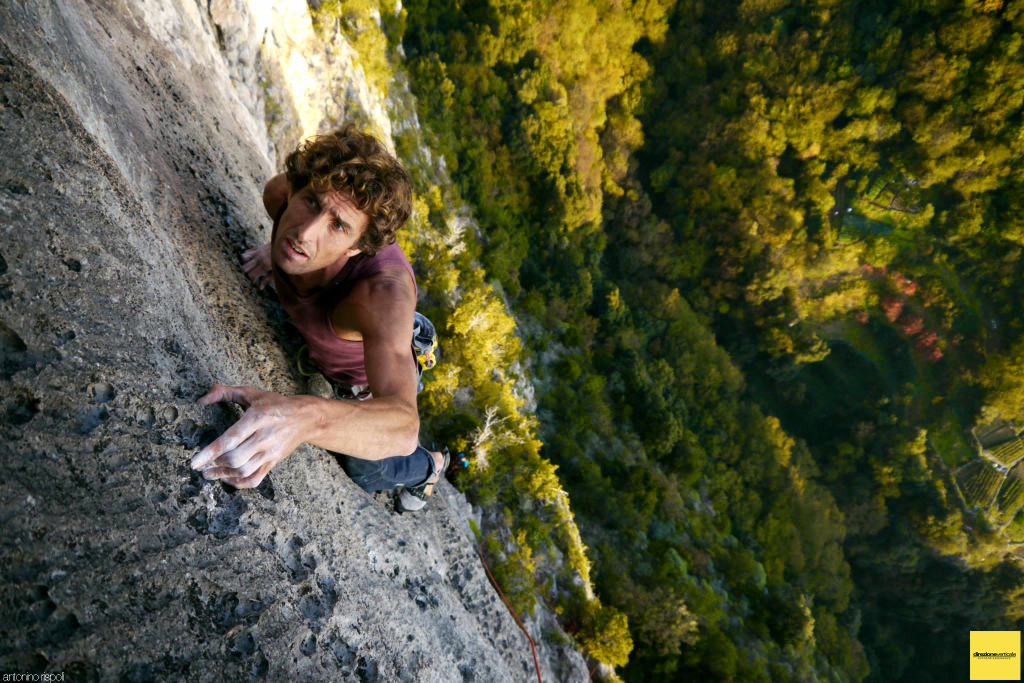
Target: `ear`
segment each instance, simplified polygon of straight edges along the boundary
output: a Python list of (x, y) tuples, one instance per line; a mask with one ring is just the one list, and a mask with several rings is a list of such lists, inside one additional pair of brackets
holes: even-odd
[(350, 258), (362, 252), (361, 248), (351, 248), (345, 251), (346, 257)]

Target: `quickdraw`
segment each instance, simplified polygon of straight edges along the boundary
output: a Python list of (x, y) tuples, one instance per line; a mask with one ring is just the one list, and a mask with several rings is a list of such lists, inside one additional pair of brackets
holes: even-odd
[(418, 367), (419, 374), (434, 367), (436, 363), (436, 354), (438, 346), (438, 338), (433, 324), (421, 313), (415, 312), (412, 344)]

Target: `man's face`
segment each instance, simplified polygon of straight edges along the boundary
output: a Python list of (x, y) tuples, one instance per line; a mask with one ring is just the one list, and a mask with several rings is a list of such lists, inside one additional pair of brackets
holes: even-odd
[(276, 239), (272, 247), (272, 257), (275, 264), (285, 272), (291, 275), (308, 274), (328, 267), (344, 256), (353, 256), (361, 251), (355, 246), (369, 225), (370, 217), (357, 208), (354, 202), (346, 195), (333, 190), (318, 195), (308, 183), (300, 192), (290, 191), (287, 207), (280, 220)]

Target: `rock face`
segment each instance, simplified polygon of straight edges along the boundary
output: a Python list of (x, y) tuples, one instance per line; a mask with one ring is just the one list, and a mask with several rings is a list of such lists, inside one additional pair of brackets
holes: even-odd
[[(274, 302), (256, 293), (237, 266), (240, 252), (267, 239), (270, 222), (261, 210), (260, 187), (272, 174), (265, 131), (219, 42), (238, 39), (211, 24), (210, 15), (230, 23), (220, 0), (201, 10), (190, 1), (31, 0), (0, 4), (0, 375), (0, 507), (4, 523), (0, 569), (4, 617), (0, 625), (0, 669), (9, 672), (66, 672), (65, 680), (194, 680), (525, 681), (535, 677), (529, 643), (490, 586), (467, 534), (465, 500), (446, 483), (424, 512), (404, 516), (353, 486), (331, 455), (305, 445), (279, 465), (258, 490), (234, 491), (205, 481), (188, 468), (189, 457), (240, 416), (224, 406), (201, 407), (195, 402), (215, 381), (251, 385), (291, 394), (301, 391), (292, 360), (298, 339)], [(542, 648), (541, 671), (545, 681), (586, 679), (580, 655)], [(260, 55), (241, 39), (238, 61)]]
[[(325, 38), (315, 34), (306, 0), (210, 0), (207, 15), (199, 18), (215, 32), (225, 66), (240, 101), (255, 120), (267, 122), (266, 136), (255, 135), (277, 167), (283, 166), (283, 157), (305, 137), (331, 129), (344, 119), (357, 119), (393, 149), (391, 123), (382, 100), (370, 87), (357, 64), (356, 52), (346, 40), (335, 32)], [(146, 15), (156, 33), (174, 35), (183, 22), (163, 12), (149, 10)]]

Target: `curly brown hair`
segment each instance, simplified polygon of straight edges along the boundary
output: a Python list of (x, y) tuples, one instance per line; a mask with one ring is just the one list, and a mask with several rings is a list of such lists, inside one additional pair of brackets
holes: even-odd
[(397, 230), (403, 226), (411, 214), (411, 178), (401, 163), (374, 137), (357, 129), (355, 124), (350, 123), (339, 129), (326, 134), (313, 136), (299, 145), (285, 160), (285, 174), (293, 192), (298, 192), (308, 184), (318, 193), (334, 190), (350, 196), (358, 208), (370, 216), (369, 225), (355, 246), (371, 257), (385, 247), (395, 242)]

